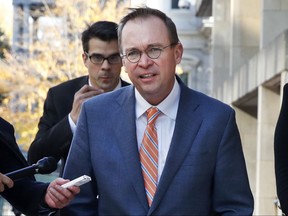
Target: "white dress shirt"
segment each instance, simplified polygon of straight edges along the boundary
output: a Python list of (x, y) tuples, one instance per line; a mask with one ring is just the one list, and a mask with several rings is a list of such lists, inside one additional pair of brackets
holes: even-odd
[[(173, 134), (175, 126), (176, 117), (180, 98), (180, 87), (175, 77), (175, 80), (173, 88), (169, 95), (159, 104), (156, 107), (162, 112), (156, 121), (155, 125), (157, 130), (158, 142), (158, 153), (159, 151), (158, 160), (158, 182), (159, 182), (166, 160), (167, 155), (169, 150)], [(147, 118), (145, 113), (147, 109), (153, 106), (147, 102), (140, 94), (135, 88), (136, 106), (136, 125), (137, 135), (138, 149), (140, 149), (141, 143), (143, 138), (147, 123)]]

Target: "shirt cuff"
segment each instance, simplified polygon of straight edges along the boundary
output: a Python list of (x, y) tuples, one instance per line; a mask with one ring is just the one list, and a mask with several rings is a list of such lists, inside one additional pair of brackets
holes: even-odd
[(74, 134), (76, 130), (76, 125), (72, 119), (70, 115), (70, 114), (69, 112), (68, 118), (70, 127), (73, 135), (74, 135)]

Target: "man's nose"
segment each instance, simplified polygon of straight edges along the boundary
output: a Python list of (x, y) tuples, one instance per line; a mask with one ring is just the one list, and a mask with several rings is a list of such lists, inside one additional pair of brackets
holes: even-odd
[(143, 52), (140, 57), (138, 64), (139, 66), (146, 67), (152, 64), (153, 62), (153, 60), (144, 52)]

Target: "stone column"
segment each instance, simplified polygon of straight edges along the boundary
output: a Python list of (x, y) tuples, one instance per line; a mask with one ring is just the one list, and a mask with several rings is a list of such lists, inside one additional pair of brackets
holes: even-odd
[(256, 180), (255, 202), (255, 206), (254, 215), (275, 215), (276, 213), (275, 204), (274, 204), (276, 197), (276, 188), (274, 164), (274, 137), (275, 127), (279, 112), (274, 111), (279, 109), (279, 95), (273, 91), (267, 88), (262, 84), (258, 89), (258, 108), (257, 137)]

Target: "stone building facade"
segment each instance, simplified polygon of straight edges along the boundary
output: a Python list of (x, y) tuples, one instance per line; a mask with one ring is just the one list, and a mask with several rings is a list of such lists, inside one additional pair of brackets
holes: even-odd
[(211, 37), (211, 65), (213, 77), (212, 95), (217, 98), (229, 104), (235, 108), (248, 170), (249, 178), (255, 201), (255, 208), (254, 215), (281, 215), (280, 210), (276, 207), (277, 201), (274, 165), (274, 133), (281, 103), (283, 86), (288, 81), (287, 76), (287, 49), (288, 31), (286, 30), (288, 26), (288, 1), (282, 0), (197, 0), (198, 4), (204, 8), (212, 8), (212, 15), (214, 20)]

